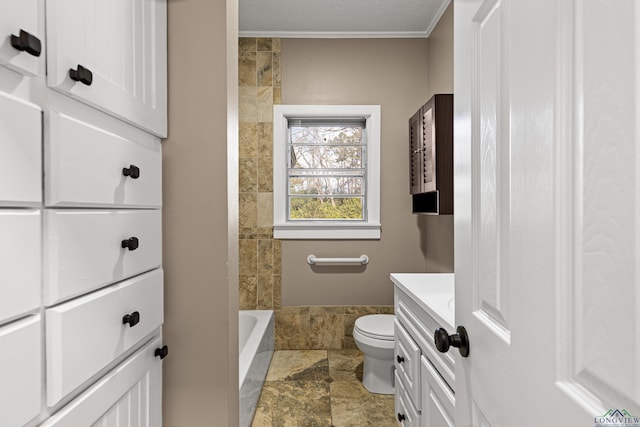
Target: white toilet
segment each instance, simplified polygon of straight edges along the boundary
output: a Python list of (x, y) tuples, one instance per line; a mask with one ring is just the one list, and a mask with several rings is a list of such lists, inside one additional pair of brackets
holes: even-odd
[(381, 394), (394, 394), (394, 376), (393, 372), (394, 364), (393, 360), (394, 350), (394, 315), (382, 314), (362, 316), (355, 321), (353, 334), (356, 345), (365, 355), (363, 371), (363, 386), (371, 392)]

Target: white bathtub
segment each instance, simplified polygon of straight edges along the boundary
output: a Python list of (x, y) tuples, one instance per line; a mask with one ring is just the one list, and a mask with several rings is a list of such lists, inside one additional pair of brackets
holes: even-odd
[(240, 427), (247, 427), (251, 424), (274, 349), (274, 316), (272, 310), (239, 311), (239, 375), (240, 397)]

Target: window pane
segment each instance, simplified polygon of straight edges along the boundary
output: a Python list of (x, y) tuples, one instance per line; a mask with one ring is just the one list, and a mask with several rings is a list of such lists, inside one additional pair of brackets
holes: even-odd
[(290, 126), (291, 144), (362, 144), (362, 126)]
[(351, 146), (353, 145), (341, 146), (300, 145), (296, 146), (291, 146), (290, 168), (310, 168), (314, 169), (327, 168), (333, 169), (362, 168), (362, 146)]
[(342, 219), (363, 220), (363, 197), (342, 198), (320, 197), (289, 197), (289, 218), (293, 220), (336, 219)]
[(324, 177), (312, 178), (290, 177), (290, 194), (307, 194), (330, 195), (363, 195), (363, 177)]

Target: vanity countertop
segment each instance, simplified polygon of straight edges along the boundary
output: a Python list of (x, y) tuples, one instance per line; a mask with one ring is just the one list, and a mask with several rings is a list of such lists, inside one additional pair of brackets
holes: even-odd
[(446, 329), (450, 331), (454, 330), (455, 318), (455, 305), (454, 301), (455, 293), (455, 285), (454, 281), (455, 275), (452, 273), (392, 273), (390, 276), (392, 282), (402, 290)]

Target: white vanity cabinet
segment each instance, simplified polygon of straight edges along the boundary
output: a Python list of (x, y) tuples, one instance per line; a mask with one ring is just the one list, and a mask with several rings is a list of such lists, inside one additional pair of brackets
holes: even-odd
[(442, 326), (448, 331), (453, 330), (454, 316), (453, 304), (454, 288), (453, 274), (392, 274), (391, 279), (394, 284), (395, 324), (395, 342), (396, 416), (401, 426), (444, 427), (452, 427), (456, 424), (454, 420), (455, 396), (455, 361), (452, 353), (439, 353), (434, 344), (434, 331)]
[(46, 11), (48, 53), (47, 58), (47, 82), (49, 87), (161, 137), (166, 137), (167, 132), (166, 45), (166, 0), (47, 0)]

